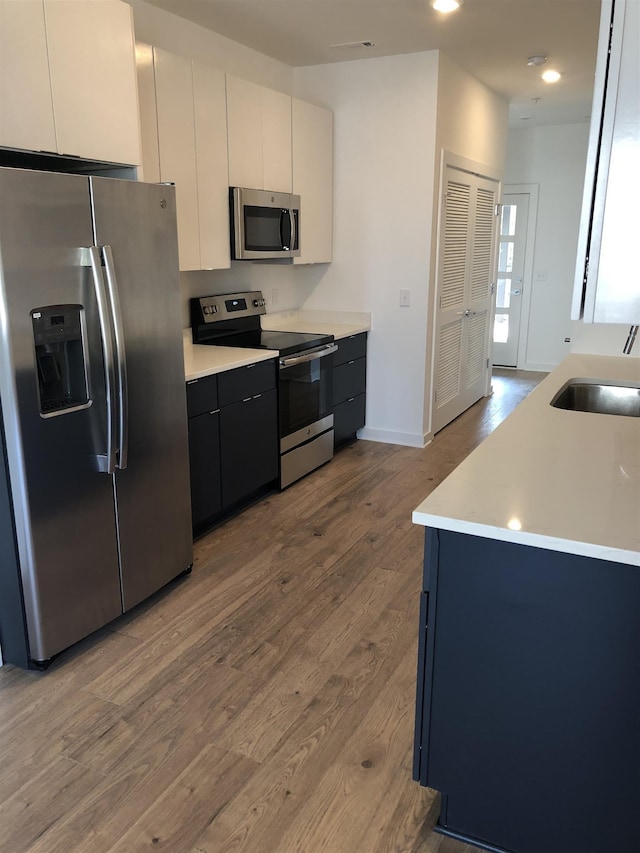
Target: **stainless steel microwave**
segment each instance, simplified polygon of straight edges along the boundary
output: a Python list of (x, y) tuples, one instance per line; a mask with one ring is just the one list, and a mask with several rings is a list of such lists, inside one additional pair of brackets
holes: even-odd
[(296, 195), (244, 188), (232, 187), (230, 193), (231, 235), (231, 256), (233, 260), (286, 259), (300, 255), (299, 243), (300, 225), (300, 197)]

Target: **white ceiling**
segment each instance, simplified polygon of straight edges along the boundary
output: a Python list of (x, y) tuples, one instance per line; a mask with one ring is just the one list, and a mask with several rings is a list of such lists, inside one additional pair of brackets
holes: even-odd
[[(294, 67), (438, 49), (509, 101), (511, 125), (548, 124), (582, 121), (590, 114), (600, 7), (600, 0), (467, 0), (459, 10), (445, 17), (434, 11), (427, 0), (147, 0), (153, 4)], [(554, 67), (564, 75), (558, 84), (549, 85), (540, 80), (540, 68), (526, 67), (527, 56), (542, 53), (548, 55), (547, 67)], [(329, 48), (330, 44), (372, 40), (374, 48)]]

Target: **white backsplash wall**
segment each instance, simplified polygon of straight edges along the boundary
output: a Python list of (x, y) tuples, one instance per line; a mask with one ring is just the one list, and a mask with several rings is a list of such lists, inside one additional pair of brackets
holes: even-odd
[(229, 270), (183, 272), (180, 277), (181, 287), (183, 328), (190, 327), (189, 310), (189, 299), (208, 295), (257, 290), (261, 290), (267, 302), (267, 313), (277, 312), (299, 308), (309, 299), (315, 288), (326, 273), (328, 264), (308, 265), (297, 265), (274, 263), (257, 263), (238, 261), (233, 263)]
[[(622, 356), (624, 347), (629, 333), (630, 325), (608, 324), (588, 324), (573, 320), (571, 324), (572, 331), (571, 336), (571, 352), (613, 356)], [(631, 353), (628, 357), (640, 358), (640, 336), (638, 336)]]

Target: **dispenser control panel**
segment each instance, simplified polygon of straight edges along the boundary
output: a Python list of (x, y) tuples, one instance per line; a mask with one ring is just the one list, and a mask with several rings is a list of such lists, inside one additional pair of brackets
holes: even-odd
[(40, 407), (40, 414), (43, 418), (90, 406), (82, 320), (83, 310), (82, 305), (55, 305), (36, 309), (31, 312)]

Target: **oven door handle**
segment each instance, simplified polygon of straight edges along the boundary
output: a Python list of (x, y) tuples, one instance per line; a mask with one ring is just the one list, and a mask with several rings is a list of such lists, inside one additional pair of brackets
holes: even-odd
[(332, 354), (338, 350), (338, 346), (334, 344), (328, 344), (320, 349), (316, 349), (298, 356), (293, 356), (286, 358), (281, 358), (279, 361), (280, 370), (303, 363), (312, 361)]

